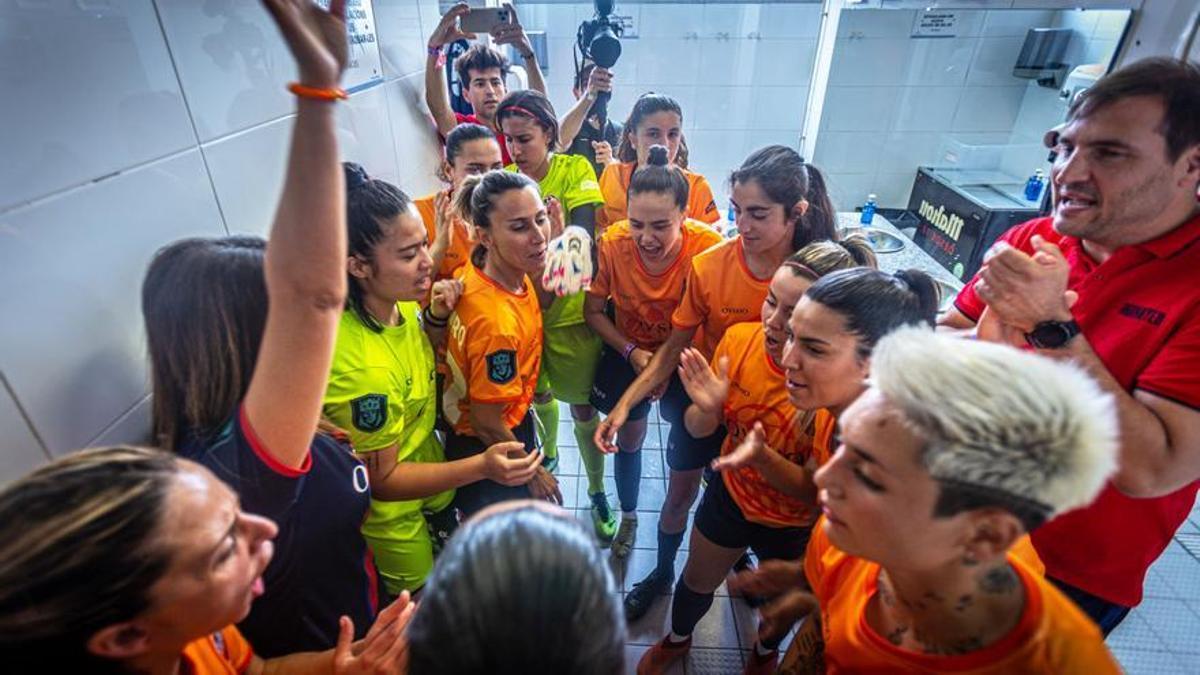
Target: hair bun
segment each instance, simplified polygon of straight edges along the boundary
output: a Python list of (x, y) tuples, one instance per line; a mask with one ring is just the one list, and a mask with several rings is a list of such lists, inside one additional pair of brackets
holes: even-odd
[(347, 192), (352, 191), (364, 185), (371, 180), (364, 168), (359, 164), (352, 162), (343, 162), (343, 167)]
[(667, 166), (669, 158), (668, 150), (665, 146), (659, 145), (653, 145), (648, 149), (647, 161), (647, 165), (652, 166)]

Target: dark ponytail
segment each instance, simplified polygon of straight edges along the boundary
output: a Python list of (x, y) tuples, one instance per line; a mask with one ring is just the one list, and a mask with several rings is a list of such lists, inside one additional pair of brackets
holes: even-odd
[(939, 292), (933, 279), (919, 270), (904, 270), (891, 274), (868, 268), (855, 268), (831, 273), (817, 280), (805, 293), (805, 297), (826, 307), (842, 316), (849, 331), (859, 337), (858, 351), (861, 358), (868, 358), (877, 341), (900, 326), (925, 324), (930, 327), (934, 326), (939, 300)]
[(792, 250), (795, 251), (814, 241), (839, 239), (835, 212), (829, 197), (824, 177), (816, 167), (805, 162), (796, 150), (780, 145), (770, 145), (755, 151), (730, 176), (730, 184), (756, 182), (772, 201), (781, 204), (784, 208), (785, 217), (789, 217), (793, 208), (802, 200), (807, 200), (809, 207), (805, 214), (797, 221), (792, 238)]
[[(497, 141), (495, 134), (489, 129), (483, 125), (467, 123), (457, 125), (447, 136), (446, 134), (444, 151), (445, 163), (453, 165), (467, 143), (478, 140), (488, 140)], [(443, 165), (439, 164), (436, 174), (439, 179), (447, 183), (451, 182), (450, 176), (444, 173)]]
[[(346, 185), (347, 223), (348, 231), (348, 254), (370, 262), (374, 259), (374, 247), (387, 236), (384, 223), (409, 210), (412, 202), (408, 195), (394, 185), (381, 180), (370, 178), (362, 166), (352, 162), (343, 162)], [(347, 308), (351, 309), (363, 324), (375, 332), (381, 332), (384, 326), (366, 310), (361, 282), (348, 273)]]
[(686, 211), (688, 206), (689, 188), (687, 180), (680, 169), (669, 165), (667, 148), (661, 145), (652, 145), (648, 152), (647, 163), (634, 171), (627, 189), (627, 202), (636, 194), (647, 193), (670, 194), (679, 209)]
[[(503, 170), (492, 170), (480, 175), (468, 176), (460, 186), (454, 197), (454, 208), (459, 218), (469, 223), (477, 229), (491, 229), (490, 215), (495, 199), (502, 194), (512, 190), (532, 187), (537, 191), (537, 184), (525, 174)], [(486, 260), (486, 247), (481, 242), (472, 250), (471, 261), (477, 267), (482, 268)]]

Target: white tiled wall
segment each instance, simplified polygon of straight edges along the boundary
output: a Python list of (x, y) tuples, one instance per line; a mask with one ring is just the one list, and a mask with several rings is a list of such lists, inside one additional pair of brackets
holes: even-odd
[[(821, 20), (820, 2), (756, 4), (705, 3), (693, 4), (624, 2), (617, 5), (616, 15), (632, 15), (637, 37), (623, 40), (623, 53), (615, 69), (615, 89), (610, 109), (616, 119), (624, 120), (637, 96), (649, 90), (671, 95), (681, 103), (692, 169), (707, 175), (723, 212), (727, 203), (726, 176), (754, 149), (773, 142), (799, 147)], [(593, 3), (554, 4), (530, 2), (520, 4), (520, 17), (527, 29), (547, 32), (549, 56), (547, 79), (550, 97), (560, 115), (574, 103), (570, 88), (574, 76), (572, 51), (579, 22), (594, 15)]]
[[(180, 237), (266, 232), (282, 180), (293, 103), (283, 86), (295, 76), (289, 55), (260, 4), (251, 0), (111, 0), (101, 3), (2, 3), (0, 11), (0, 91), (21, 93), (0, 98), (0, 313), (0, 483), (46, 459), (89, 444), (145, 441), (149, 430), (148, 378), (140, 310), (140, 285), (148, 260), (158, 248)], [(339, 137), (344, 155), (417, 196), (433, 189), (438, 148), (422, 102), (425, 37), (439, 18), (434, 0), (373, 0), (385, 81), (355, 94), (339, 110)]]
[[(855, 9), (841, 13), (814, 161), (828, 172), (835, 201), (845, 209), (862, 203), (869, 193), (877, 193), (881, 206), (906, 207), (917, 165), (939, 163), (948, 142), (1014, 145), (1008, 152), (994, 152), (1006, 170), (1021, 178), (1044, 164), (1045, 152), (1039, 147), (1043, 131), (1061, 121), (1065, 109), (1056, 91), (1013, 76), (1012, 67), (1030, 27), (1069, 27), (1077, 31), (1067, 60), (1076, 64), (1113, 53), (1128, 13), (1124, 12), (1035, 9), (1001, 9), (1013, 4), (1000, 1), (993, 10), (958, 10), (955, 38), (911, 38), (918, 9)], [(875, 7), (911, 7), (917, 4), (884, 1)]]

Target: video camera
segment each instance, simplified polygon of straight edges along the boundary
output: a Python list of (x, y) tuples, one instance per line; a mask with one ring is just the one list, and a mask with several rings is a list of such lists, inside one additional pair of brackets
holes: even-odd
[[(577, 34), (577, 47), (583, 59), (592, 61), (596, 66), (611, 69), (617, 62), (621, 53), (621, 45), (619, 39), (622, 29), (621, 23), (611, 20), (615, 0), (593, 0), (596, 11), (595, 17), (580, 24)], [(607, 116), (607, 106), (611, 96), (611, 92), (600, 92), (590, 111), (590, 115), (595, 115), (603, 122)], [(582, 71), (583, 62), (576, 62), (576, 71), (577, 75)], [(587, 83), (583, 81), (582, 86), (586, 88)]]

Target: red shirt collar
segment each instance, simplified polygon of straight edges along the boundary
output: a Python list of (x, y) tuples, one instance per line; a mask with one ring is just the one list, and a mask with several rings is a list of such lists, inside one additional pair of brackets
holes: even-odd
[(1169, 258), (1190, 245), (1200, 238), (1200, 213), (1178, 227), (1153, 240), (1141, 243), (1136, 246), (1159, 258)]

